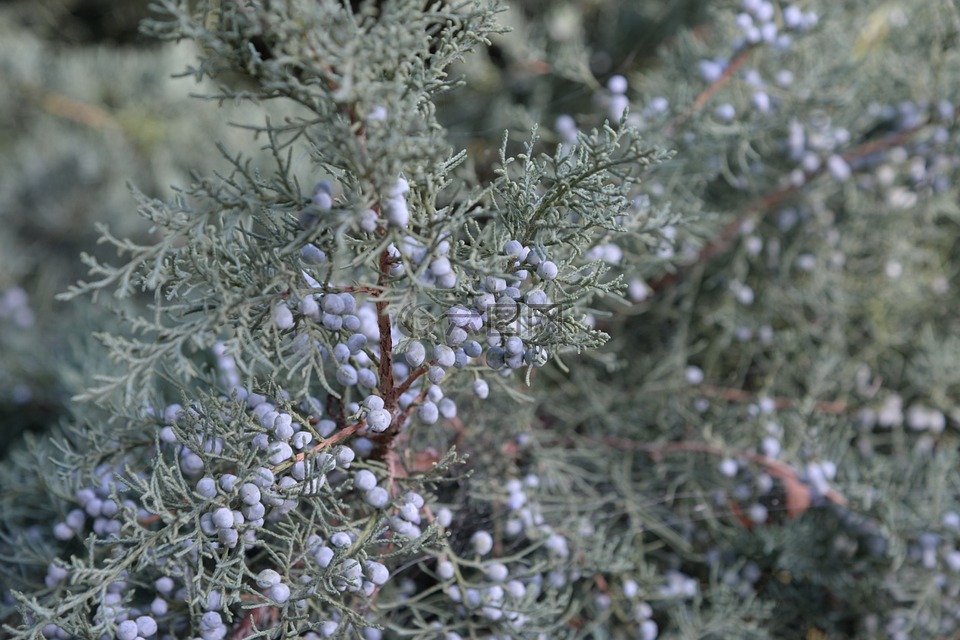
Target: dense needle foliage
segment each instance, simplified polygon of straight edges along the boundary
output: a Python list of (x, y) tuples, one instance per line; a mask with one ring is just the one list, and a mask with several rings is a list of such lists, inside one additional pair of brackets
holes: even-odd
[[(959, 340), (957, 334), (958, 141), (956, 127), (960, 14), (952, 2), (823, 4), (747, 0), (704, 4), (396, 2), (162, 0), (141, 28), (154, 39), (190, 42), (191, 60), (182, 75), (201, 84), (203, 95), (172, 135), (206, 162), (165, 198), (152, 183), (131, 189), (144, 230), (118, 214), (97, 226), (104, 248), (84, 247), (87, 273), (59, 295), (64, 305), (92, 318), (95, 345), (63, 337), (40, 356), (35, 346), (60, 324), (33, 308), (27, 255), (5, 250), (0, 311), (4, 413), (40, 398), (62, 405), (62, 420), (16, 443), (0, 469), (0, 610), (5, 638), (93, 638), (847, 638), (953, 637), (960, 625)], [(243, 116), (227, 134), (211, 136), (224, 109)], [(117, 123), (88, 108), (84, 123)]]

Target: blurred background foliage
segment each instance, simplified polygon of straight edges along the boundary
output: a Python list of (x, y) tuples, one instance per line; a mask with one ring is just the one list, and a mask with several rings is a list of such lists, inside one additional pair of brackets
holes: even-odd
[(226, 149), (250, 151), (249, 135), (230, 126), (228, 122), (259, 122), (261, 111), (242, 105), (216, 106), (189, 97), (202, 89), (190, 78), (173, 78), (194, 59), (188, 47), (162, 45), (138, 34), (138, 23), (148, 12), (148, 2), (107, 0), (45, 1), (10, 2), (0, 5), (0, 108), (0, 397), (0, 449), (5, 449), (21, 430), (45, 428), (62, 415), (67, 399), (84, 383), (83, 361), (89, 356), (91, 332), (115, 321), (96, 304), (59, 302), (54, 297), (86, 274), (79, 255), (85, 251), (105, 260), (115, 257), (100, 249), (96, 224), (106, 224), (116, 236), (149, 242), (150, 233), (137, 211), (128, 186), (132, 185), (150, 197), (173, 198), (175, 185), (189, 185), (192, 171), (225, 168), (229, 165), (212, 142), (221, 142)]

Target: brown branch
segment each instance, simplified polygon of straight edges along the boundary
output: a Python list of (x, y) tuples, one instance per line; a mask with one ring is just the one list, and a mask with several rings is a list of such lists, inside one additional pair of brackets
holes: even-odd
[(739, 53), (727, 66), (720, 78), (713, 82), (698, 95), (693, 104), (693, 113), (700, 111), (711, 98), (732, 78), (734, 74), (746, 61), (752, 49), (753, 48), (746, 48)]
[(668, 134), (672, 133), (680, 126), (701, 110), (706, 104), (721, 88), (727, 84), (734, 74), (746, 61), (753, 48), (751, 47), (743, 50), (729, 63), (720, 77), (709, 85), (697, 96), (692, 105), (687, 111), (679, 115), (668, 125), (666, 130)]
[(122, 130), (122, 128), (113, 115), (98, 106), (76, 100), (63, 95), (53, 93), (39, 88), (31, 90), (36, 94), (42, 108), (52, 115), (81, 124), (96, 130), (102, 130), (110, 128)]
[[(705, 385), (701, 385), (695, 388), (696, 392), (706, 396), (720, 398), (732, 402), (742, 403), (755, 401), (756, 395), (746, 390)], [(846, 413), (849, 408), (845, 402), (838, 400), (833, 401), (817, 401), (814, 405), (815, 410), (822, 413), (836, 415)], [(793, 408), (797, 405), (797, 401), (783, 397), (776, 397), (772, 399), (776, 408), (781, 409)]]
[[(388, 303), (381, 299), (376, 301), (378, 320), (379, 341), (380, 355), (378, 369), (381, 395), (387, 408), (392, 411), (396, 404), (397, 394), (394, 385), (392, 357), (392, 330), (391, 321), (388, 311)], [(383, 287), (385, 280), (389, 273), (392, 262), (389, 252), (385, 250), (380, 254), (379, 263), (380, 274), (378, 280), (378, 287)]]
[[(761, 454), (740, 451), (735, 454), (764, 467), (768, 474), (782, 481), (787, 492), (787, 511), (792, 519), (801, 515), (809, 508), (812, 500), (810, 486), (800, 480), (798, 472), (788, 464)], [(665, 454), (677, 452), (703, 453), (720, 457), (729, 457), (730, 452), (720, 447), (699, 442), (685, 441), (659, 445), (640, 443), (629, 439), (619, 438), (604, 438), (604, 443), (618, 448), (643, 452), (649, 455), (655, 462), (659, 462)], [(836, 505), (844, 507), (848, 505), (847, 499), (837, 491), (830, 489), (825, 494), (826, 498)]]
[(240, 640), (249, 636), (254, 630), (254, 624), (259, 629), (265, 629), (269, 625), (275, 624), (279, 619), (279, 608), (270, 606), (272, 607), (262, 607), (250, 610), (249, 613), (243, 616), (240, 623), (229, 636), (231, 640)]
[(424, 365), (420, 367), (413, 372), (397, 387), (396, 391), (397, 397), (398, 397), (408, 390), (413, 383), (414, 382), (421, 377), (428, 371), (428, 367)]
[[(647, 284), (654, 292), (661, 291), (675, 284), (682, 274), (696, 265), (705, 263), (717, 255), (725, 252), (739, 235), (740, 230), (745, 222), (760, 219), (787, 197), (799, 189), (798, 185), (792, 183), (768, 194), (746, 206), (745, 213), (728, 223), (714, 240), (703, 247), (698, 254), (696, 259), (690, 263), (680, 266), (675, 272), (666, 274)], [(878, 140), (872, 140), (850, 150), (840, 156), (848, 163), (852, 161), (906, 142), (910, 137), (930, 123), (928, 119), (912, 127), (895, 133)], [(805, 172), (801, 187), (827, 171), (824, 166), (816, 171)]]

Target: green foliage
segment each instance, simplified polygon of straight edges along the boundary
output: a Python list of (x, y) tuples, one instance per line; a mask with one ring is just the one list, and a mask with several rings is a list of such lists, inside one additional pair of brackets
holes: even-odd
[[(90, 275), (62, 296), (76, 306), (101, 292), (113, 293), (118, 320), (99, 329), (86, 384), (63, 424), (23, 441), (0, 470), (5, 633), (12, 637), (114, 637), (124, 618), (151, 613), (168, 637), (363, 638), (951, 638), (960, 624), (960, 513), (956, 294), (958, 11), (949, 1), (815, 6), (757, 2), (627, 8), (611, 3), (502, 6), (478, 3), (166, 2), (144, 30), (164, 40), (192, 39), (199, 57), (183, 75), (218, 83), (203, 108), (243, 103), (258, 115), (238, 126), (248, 141), (219, 144), (222, 166), (199, 173), (171, 199), (134, 191), (150, 240), (98, 227), (119, 258), (85, 255)], [(154, 587), (161, 576), (173, 579), (172, 593)]]

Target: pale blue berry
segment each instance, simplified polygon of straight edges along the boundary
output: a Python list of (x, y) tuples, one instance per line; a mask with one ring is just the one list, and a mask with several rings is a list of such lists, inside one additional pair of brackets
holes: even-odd
[(152, 614), (158, 617), (166, 616), (169, 610), (169, 605), (167, 601), (161, 597), (157, 597), (150, 603), (150, 610)]
[(261, 493), (260, 489), (256, 484), (250, 483), (244, 483), (240, 488), (239, 493), (241, 500), (248, 505), (254, 505), (260, 503), (261, 499)]
[(382, 398), (378, 396), (374, 395), (368, 395), (363, 401), (363, 406), (371, 411), (382, 409), (384, 408), (384, 402)]
[(321, 298), (321, 307), (323, 311), (329, 314), (339, 315), (343, 313), (345, 309), (344, 301), (336, 294), (332, 293), (328, 293)]
[(558, 267), (552, 261), (546, 260), (537, 265), (537, 273), (543, 280), (552, 280), (556, 278), (558, 274)]
[(283, 303), (280, 303), (275, 306), (273, 313), (273, 318), (275, 326), (281, 330), (291, 329), (294, 325), (294, 319), (292, 313), (287, 305)]
[(355, 333), (349, 337), (346, 344), (351, 354), (356, 354), (362, 350), (367, 344), (367, 337), (361, 333)]
[(161, 594), (168, 595), (173, 591), (175, 585), (173, 579), (167, 576), (163, 576), (155, 580), (154, 585), (155, 589)]
[(222, 507), (215, 510), (212, 515), (212, 522), (217, 528), (224, 529), (233, 527), (234, 523), (234, 519), (233, 512), (228, 508)]
[(343, 304), (343, 311), (340, 313), (347, 314), (353, 314), (357, 308), (357, 303), (353, 294), (349, 292), (342, 292), (337, 295)]
[(258, 520), (264, 517), (266, 508), (262, 503), (258, 502), (251, 505), (246, 505), (242, 507), (241, 511), (245, 518), (247, 519), (248, 523), (254, 521)]
[(732, 477), (736, 475), (738, 471), (739, 466), (736, 461), (730, 458), (725, 458), (727, 459), (722, 460), (719, 467), (721, 474), (728, 477)]
[(463, 327), (451, 326), (446, 333), (446, 345), (453, 347), (463, 344), (468, 339), (468, 333)]
[(503, 291), (506, 287), (506, 281), (502, 278), (491, 276), (487, 276), (484, 287), (489, 293), (498, 293)]
[(235, 474), (226, 473), (221, 476), (218, 483), (221, 489), (227, 492), (231, 492), (235, 489), (235, 484), (238, 478)]
[(486, 356), (486, 360), (487, 366), (495, 370), (503, 367), (506, 362), (506, 352), (502, 347), (492, 346), (487, 349)]
[(376, 477), (370, 470), (362, 469), (357, 471), (354, 477), (354, 484), (360, 491), (368, 491), (376, 487), (377, 483)]
[(609, 78), (607, 84), (607, 89), (614, 94), (622, 94), (626, 92), (628, 84), (626, 78), (621, 75), (614, 75)]
[(509, 240), (505, 242), (502, 249), (504, 254), (511, 256), (519, 256), (523, 250), (523, 245), (519, 241), (515, 240)]
[(217, 481), (208, 476), (206, 476), (197, 480), (197, 493), (198, 493), (205, 498), (215, 498), (217, 494)]
[(411, 341), (407, 346), (404, 356), (407, 363), (412, 367), (418, 367), (423, 363), (426, 358), (426, 351), (422, 343), (418, 341)]
[(352, 365), (344, 364), (337, 369), (336, 378), (339, 383), (345, 386), (351, 386), (356, 385), (359, 380), (357, 370)]
[(648, 619), (640, 623), (640, 640), (656, 640), (659, 632), (658, 627), (655, 621)]
[(188, 449), (184, 449), (180, 457), (180, 467), (184, 474), (188, 476), (198, 476), (203, 472), (204, 466), (203, 460), (195, 453)]
[(553, 533), (548, 536), (544, 546), (550, 551), (558, 556), (566, 558), (569, 554), (569, 550), (566, 538), (561, 535), (556, 533)]
[(478, 379), (473, 381), (472, 385), (472, 389), (475, 394), (478, 398), (482, 400), (487, 398), (489, 394), (489, 387), (486, 381), (482, 379)]
[(452, 563), (447, 560), (442, 560), (437, 567), (437, 575), (443, 580), (451, 580), (455, 574), (455, 569)]
[(401, 506), (399, 513), (400, 517), (409, 522), (415, 524), (419, 524), (420, 522), (419, 510), (413, 503), (406, 503)]
[(322, 568), (328, 567), (334, 556), (334, 551), (328, 547), (322, 546), (317, 549), (314, 553), (314, 559), (318, 565)]
[(500, 582), (505, 581), (509, 574), (508, 568), (503, 563), (492, 563), (486, 566), (485, 571), (488, 577), (493, 581)]
[(443, 366), (435, 365), (430, 367), (427, 373), (427, 377), (430, 382), (434, 384), (439, 384), (445, 379), (446, 372)]
[(376, 389), (378, 382), (378, 380), (375, 372), (369, 368), (362, 368), (358, 370), (358, 383), (362, 386), (368, 389)]
[(335, 345), (332, 351), (332, 354), (335, 360), (339, 363), (344, 364), (348, 362), (351, 355), (351, 350), (347, 344), (340, 343)]
[(319, 435), (324, 438), (329, 437), (337, 428), (336, 422), (328, 419), (324, 419), (319, 421), (315, 428)]
[(436, 512), (435, 516), (435, 520), (438, 525), (445, 528), (450, 526), (453, 516), (452, 512), (449, 508), (443, 507)]
[(312, 435), (307, 431), (299, 431), (294, 434), (291, 440), (292, 446), (298, 450), (302, 450), (309, 446), (312, 441)]
[(300, 312), (305, 316), (315, 319), (319, 319), (319, 306), (316, 300), (313, 296), (308, 295), (300, 300), (298, 306)]
[(116, 635), (117, 640), (135, 640), (138, 635), (138, 631), (136, 622), (132, 620), (125, 620), (118, 625)]
[(272, 569), (265, 569), (260, 571), (256, 578), (257, 584), (260, 588), (265, 589), (280, 583), (281, 581), (281, 577), (279, 573)]
[(292, 447), (287, 443), (282, 441), (278, 441), (271, 444), (268, 451), (268, 459), (272, 464), (277, 465), (291, 458), (293, 455)]
[(386, 566), (378, 562), (367, 560), (365, 564), (366, 575), (371, 582), (378, 586), (381, 586), (387, 582), (390, 576), (390, 573)]
[(437, 405), (429, 401), (425, 401), (418, 409), (418, 417), (424, 424), (432, 424), (436, 423), (439, 417), (439, 411)]
[(475, 358), (481, 355), (482, 351), (482, 347), (479, 342), (473, 340), (469, 340), (463, 343), (463, 349), (466, 355), (472, 358)]
[(367, 422), (367, 426), (369, 430), (378, 433), (385, 431), (390, 426), (391, 420), (391, 416), (389, 412), (384, 409), (376, 409), (368, 413), (366, 418)]
[(340, 331), (343, 326), (343, 318), (339, 315), (323, 312), (321, 319), (323, 326), (331, 331)]
[[(86, 514), (81, 509), (72, 509), (67, 515), (65, 519), (65, 524), (72, 529), (78, 531), (84, 527), (86, 520)], [(91, 505), (99, 501), (96, 497), (87, 501), (85, 506), (89, 507)]]
[(392, 226), (404, 228), (409, 224), (409, 212), (407, 204), (402, 195), (388, 198), (384, 203), (384, 207), (387, 220)]
[(340, 531), (333, 534), (330, 538), (330, 542), (334, 547), (341, 548), (346, 547), (352, 544), (352, 538), (348, 533)]
[(374, 487), (367, 491), (364, 498), (369, 505), (377, 509), (383, 509), (389, 502), (389, 495), (387, 491), (381, 487)]
[(221, 529), (217, 531), (218, 538), (221, 544), (228, 548), (235, 548), (239, 541), (239, 532), (235, 529)]
[(471, 537), (471, 544), (475, 552), (479, 555), (485, 555), (491, 551), (493, 547), (493, 538), (487, 531), (476, 531)]
[(350, 464), (355, 458), (355, 452), (350, 448), (346, 446), (343, 446), (338, 449), (336, 456), (336, 460), (338, 465), (344, 468), (349, 468)]
[(135, 619), (139, 637), (146, 638), (155, 635), (159, 627), (153, 617), (149, 616), (140, 616)]
[(509, 336), (504, 343), (504, 348), (507, 354), (512, 355), (518, 355), (523, 353), (524, 349), (524, 345), (522, 339), (517, 336)]
[(273, 431), (276, 438), (283, 441), (288, 441), (293, 435), (295, 431), (292, 422), (292, 418), (289, 414), (283, 413), (277, 416), (273, 426)]
[(444, 276), (451, 273), (452, 268), (449, 259), (445, 257), (439, 257), (432, 261), (429, 268), (432, 274), (437, 277)]

